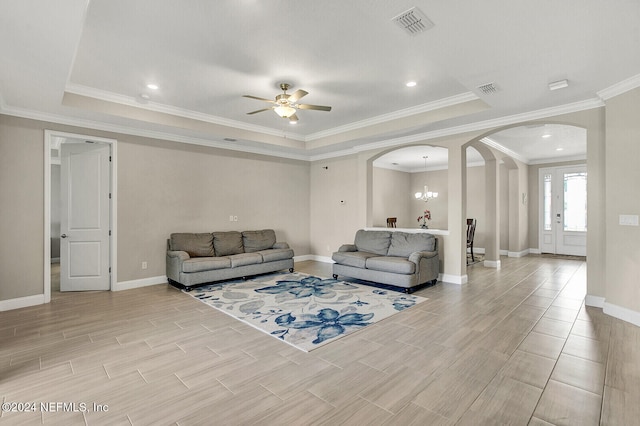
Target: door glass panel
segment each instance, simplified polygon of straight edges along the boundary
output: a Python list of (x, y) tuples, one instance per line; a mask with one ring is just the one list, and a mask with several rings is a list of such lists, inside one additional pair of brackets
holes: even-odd
[(551, 205), (552, 201), (551, 178), (551, 174), (544, 174), (544, 186), (543, 190), (544, 204), (544, 212), (543, 216), (544, 224), (544, 230), (549, 232), (552, 228), (552, 216)]
[[(587, 231), (587, 172), (581, 172), (577, 173), (564, 173), (564, 231), (583, 232)], [(545, 209), (546, 207), (546, 198), (545, 200)]]

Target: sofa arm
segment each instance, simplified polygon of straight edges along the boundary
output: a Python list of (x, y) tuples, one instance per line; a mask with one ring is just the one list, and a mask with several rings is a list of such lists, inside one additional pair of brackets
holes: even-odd
[(409, 261), (410, 261), (416, 264), (416, 272), (419, 284), (438, 279), (439, 273), (439, 256), (437, 251), (421, 251), (412, 253), (409, 257)]
[(176, 282), (180, 282), (180, 274), (182, 270), (182, 265), (184, 261), (190, 258), (189, 253), (182, 251), (174, 251), (168, 250), (166, 253), (166, 274), (168, 279), (172, 280)]
[(355, 245), (353, 244), (345, 244), (341, 246), (338, 251), (341, 252), (353, 252), (357, 251), (357, 249)]
[(288, 249), (290, 248), (288, 244), (289, 243), (283, 242), (275, 242), (272, 248), (275, 249)]
[(438, 256), (438, 252), (436, 251), (421, 251), (419, 252), (415, 252), (410, 255), (408, 260), (418, 265), (421, 259), (427, 259), (432, 258)]
[(190, 257), (188, 253), (184, 251), (174, 251), (168, 250), (167, 253), (167, 257), (170, 258), (176, 258), (176, 260), (183, 261), (189, 259)]

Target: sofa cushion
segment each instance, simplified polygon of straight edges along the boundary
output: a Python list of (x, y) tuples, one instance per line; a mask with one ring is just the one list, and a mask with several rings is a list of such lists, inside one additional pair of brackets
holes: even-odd
[(213, 237), (211, 233), (172, 233), (170, 236), (170, 249), (174, 251), (184, 251), (188, 253), (190, 257), (208, 257), (215, 256), (213, 241)]
[(416, 233), (392, 232), (391, 241), (388, 252), (388, 256), (394, 256), (408, 258), (411, 253), (421, 251), (434, 251), (435, 243), (435, 239), (434, 235), (425, 233)]
[(268, 229), (266, 230), (250, 231), (246, 231), (242, 232), (243, 242), (244, 248), (244, 252), (247, 253), (255, 252), (272, 248), (276, 241), (276, 238), (274, 230)]
[(231, 267), (237, 267), (262, 263), (263, 259), (261, 255), (257, 253), (243, 253), (239, 254), (228, 256), (231, 262)]
[(213, 232), (213, 245), (217, 256), (225, 256), (244, 253), (242, 237), (242, 233), (235, 231), (230, 231), (226, 232)]
[(182, 272), (188, 273), (205, 271), (212, 270), (223, 269), (231, 267), (231, 260), (227, 257), (198, 257), (185, 260), (182, 265)]
[(332, 258), (336, 263), (348, 266), (356, 267), (361, 268), (365, 268), (365, 264), (367, 259), (372, 257), (376, 257), (379, 255), (372, 253), (360, 251), (355, 252), (333, 252)]
[(255, 253), (262, 255), (263, 262), (269, 262), (288, 259), (293, 258), (294, 254), (292, 249), (271, 249), (267, 250), (263, 250)]
[(401, 274), (414, 274), (416, 265), (405, 258), (387, 256), (389, 257), (373, 257), (366, 259), (366, 268), (372, 270)]
[(354, 243), (358, 251), (368, 252), (384, 256), (386, 255), (390, 244), (391, 236), (392, 232), (386, 231), (366, 231), (361, 229), (357, 231)]

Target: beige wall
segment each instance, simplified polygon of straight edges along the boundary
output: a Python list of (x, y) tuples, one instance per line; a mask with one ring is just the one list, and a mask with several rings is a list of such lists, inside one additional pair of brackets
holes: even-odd
[[(408, 193), (412, 198), (410, 202), (410, 223), (408, 227), (415, 228), (419, 226), (418, 217), (423, 215), (425, 209), (430, 210), (432, 219), (429, 224), (429, 228), (440, 229), (448, 229), (448, 170), (439, 170), (433, 171), (411, 173), (411, 185)], [(423, 192), (424, 185), (428, 185), (430, 191), (438, 192), (438, 197), (425, 202), (420, 200), (415, 200), (415, 192)]]
[[(385, 226), (386, 217), (392, 213), (399, 217), (398, 227), (409, 228), (414, 228), (418, 226), (417, 217), (422, 215), (425, 208), (431, 210), (433, 220), (428, 225), (436, 229), (448, 229), (448, 201), (447, 192), (448, 170), (443, 170), (411, 173), (392, 171), (378, 168), (374, 168), (373, 192), (374, 220), (374, 226)], [(486, 235), (485, 228), (486, 227), (484, 166), (474, 166), (467, 169), (467, 217), (477, 219), (477, 226), (474, 243), (474, 248), (484, 248)], [(433, 199), (426, 203), (415, 200), (413, 193), (421, 191), (425, 183), (433, 190), (439, 192), (438, 199)], [(508, 173), (501, 182), (501, 211), (504, 211), (503, 217), (508, 218)], [(501, 230), (501, 249), (508, 250), (508, 220), (504, 220)], [(404, 209), (400, 208), (402, 202), (406, 203)], [(401, 200), (394, 202), (385, 202), (385, 200)], [(389, 210), (389, 205), (393, 205), (394, 210)], [(400, 216), (404, 218), (401, 222)]]
[(340, 245), (353, 242), (355, 232), (359, 229), (366, 226), (365, 220), (361, 220), (365, 207), (361, 201), (362, 195), (358, 190), (358, 156), (347, 156), (311, 163), (310, 176), (311, 182), (310, 191), (312, 195), (310, 205), (310, 252), (321, 257), (330, 258), (333, 252), (338, 250)]
[(397, 217), (397, 227), (402, 228), (415, 227), (414, 218), (411, 209), (411, 204), (415, 199), (412, 194), (411, 189), (411, 175), (410, 173), (375, 167), (373, 169), (373, 225), (385, 227), (387, 217)]
[[(309, 163), (196, 146), (120, 135), (118, 142), (118, 282), (165, 275), (166, 238), (173, 232), (203, 232), (273, 228), (279, 241), (287, 241), (297, 255), (309, 255)], [(148, 270), (141, 270), (141, 261), (148, 261)], [(228, 221), (230, 216), (238, 216), (237, 222)]]
[(43, 132), (34, 122), (14, 119), (0, 115), (0, 233), (2, 240), (0, 247), (0, 301), (16, 298), (43, 294), (44, 219), (44, 167)]
[(637, 312), (640, 320), (640, 283), (638, 277), (640, 273), (640, 227), (619, 225), (619, 215), (640, 215), (640, 132), (640, 121), (638, 117), (638, 109), (640, 105), (640, 89), (636, 89), (606, 101), (606, 202), (606, 302)]
[[(274, 228), (279, 240), (287, 241), (298, 256), (310, 254), (309, 236), (310, 196), (309, 163), (237, 152), (70, 127), (0, 115), (0, 231), (3, 237), (0, 253), (3, 263), (0, 269), (0, 301), (43, 293), (44, 253), (44, 179), (43, 175), (44, 129), (118, 139), (118, 282), (161, 276), (165, 274), (166, 239), (171, 232), (190, 232)], [(229, 222), (229, 215), (238, 215), (238, 222)], [(148, 261), (148, 269), (141, 270), (141, 261)]]

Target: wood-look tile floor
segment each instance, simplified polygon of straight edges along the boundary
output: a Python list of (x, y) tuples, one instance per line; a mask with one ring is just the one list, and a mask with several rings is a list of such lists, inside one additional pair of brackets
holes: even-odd
[[(54, 293), (50, 304), (0, 313), (0, 400), (4, 403), (35, 403), (33, 412), (1, 412), (1, 424), (178, 425), (270, 425), (342, 424), (445, 425), (511, 424), (516, 425), (640, 425), (640, 329), (584, 306), (586, 264), (580, 261), (530, 256), (517, 259), (503, 257), (501, 270), (474, 265), (468, 269), (469, 283), (463, 286), (440, 283), (416, 293), (430, 300), (309, 353), (298, 350), (197, 301), (165, 284), (118, 292)], [(296, 263), (296, 270), (330, 278), (332, 265), (309, 261)]]

